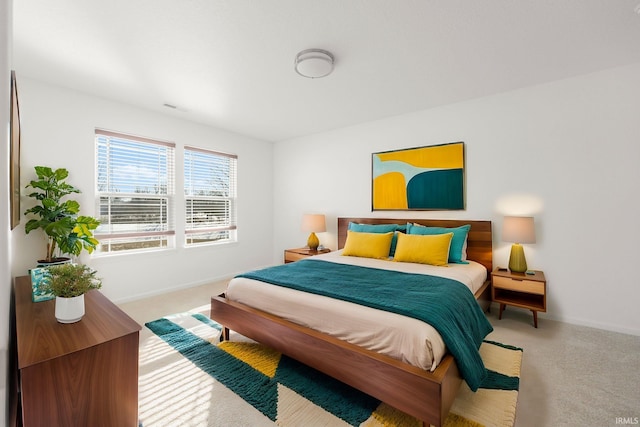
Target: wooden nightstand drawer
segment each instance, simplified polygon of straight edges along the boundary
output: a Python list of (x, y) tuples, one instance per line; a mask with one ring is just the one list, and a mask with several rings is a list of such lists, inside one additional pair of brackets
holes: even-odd
[(526, 279), (521, 280), (495, 276), (493, 278), (493, 287), (503, 289), (512, 290), (520, 292), (524, 292), (533, 294), (544, 295), (545, 293), (545, 284), (542, 282), (526, 280)]
[(289, 251), (285, 251), (285, 262), (293, 262), (309, 257), (309, 255), (302, 254)]
[(315, 251), (313, 251), (308, 248), (301, 248), (297, 249), (288, 249), (284, 251), (284, 262), (289, 263), (297, 261), (313, 256), (326, 253), (331, 252), (330, 250), (325, 248)]

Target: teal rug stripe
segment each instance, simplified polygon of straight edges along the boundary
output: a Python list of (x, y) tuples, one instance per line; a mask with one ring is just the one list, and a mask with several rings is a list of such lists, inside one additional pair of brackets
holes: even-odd
[(498, 346), (504, 348), (512, 350), (519, 351), (523, 352), (523, 349), (521, 348), (505, 344), (498, 342), (487, 340), (485, 340), (482, 342)]
[(479, 388), (488, 389), (514, 391), (519, 391), (519, 378), (509, 376), (487, 369), (487, 377), (483, 381)]
[(353, 426), (358, 426), (368, 419), (373, 411), (379, 406), (380, 401), (295, 360), (283, 355), (277, 370), (274, 380), (295, 391), (302, 396)]
[(277, 415), (277, 383), (245, 363), (227, 353), (216, 346), (184, 329), (178, 325), (166, 319), (160, 319), (144, 324), (148, 328), (195, 365), (227, 387), (261, 412), (274, 422)]
[(219, 331), (223, 330), (222, 329), (221, 325), (207, 317), (199, 313), (194, 313), (196, 314), (192, 314), (192, 317), (206, 324), (211, 327), (216, 329)]

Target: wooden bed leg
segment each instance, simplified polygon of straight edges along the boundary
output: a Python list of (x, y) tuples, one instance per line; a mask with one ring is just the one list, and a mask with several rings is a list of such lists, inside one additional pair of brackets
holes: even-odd
[[(228, 327), (221, 325), (222, 327), (221, 333), (219, 341), (221, 342), (230, 340), (229, 339), (230, 331)], [(217, 296), (221, 298), (226, 298), (226, 293), (222, 293)], [(209, 317), (211, 318), (211, 313)]]

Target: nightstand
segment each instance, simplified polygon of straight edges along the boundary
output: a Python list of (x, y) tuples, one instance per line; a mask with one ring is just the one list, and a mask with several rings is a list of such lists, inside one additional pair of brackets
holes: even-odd
[(331, 252), (330, 249), (320, 249), (315, 251), (305, 247), (306, 248), (290, 249), (286, 249), (284, 252), (284, 262), (289, 263), (301, 260), (302, 259), (317, 255)]
[(537, 329), (537, 311), (546, 312), (546, 280), (543, 271), (534, 271), (533, 275), (522, 273), (516, 273), (505, 270), (496, 269), (492, 273), (492, 301), (498, 302), (500, 306), (499, 319), (501, 319), (502, 313), (506, 305), (509, 305), (528, 309), (533, 312), (534, 325)]

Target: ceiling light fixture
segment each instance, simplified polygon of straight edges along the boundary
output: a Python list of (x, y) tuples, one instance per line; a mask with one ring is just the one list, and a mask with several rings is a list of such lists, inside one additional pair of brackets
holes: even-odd
[(320, 49), (308, 49), (302, 51), (297, 54), (294, 63), (296, 72), (302, 76), (310, 78), (319, 78), (327, 76), (333, 71), (334, 65), (334, 56), (328, 51)]

